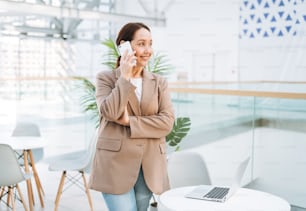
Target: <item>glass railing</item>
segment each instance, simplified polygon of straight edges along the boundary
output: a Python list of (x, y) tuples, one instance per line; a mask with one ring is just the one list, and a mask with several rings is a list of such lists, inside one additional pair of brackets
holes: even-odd
[(235, 82), (231, 82), (221, 81), (219, 82), (213, 82), (215, 83), (209, 82), (172, 82), (170, 83), (172, 87), (180, 88), (189, 88), (206, 89), (229, 90), (252, 91), (256, 91), (277, 92), (301, 93), (305, 93), (306, 87), (306, 82), (302, 82), (282, 81), (283, 82), (275, 81), (253, 81)]
[(188, 116), (191, 120), (191, 130), (181, 144), (181, 150), (188, 150), (198, 148), (209, 149), (204, 156), (208, 162), (208, 166), (215, 178), (211, 179), (216, 183), (223, 182), (217, 178), (224, 177), (230, 170), (222, 171), (220, 165), (230, 162), (236, 162), (246, 156), (251, 156), (251, 161), (244, 184), (248, 187), (272, 193), (287, 199), (291, 204), (301, 207), (306, 207), (306, 203), (303, 196), (306, 196), (306, 189), (300, 184), (305, 184), (306, 172), (306, 101), (305, 84), (275, 83), (268, 83), (261, 83), (243, 84), (244, 89), (238, 89), (238, 84), (186, 84), (170, 83), (173, 101), (177, 116)]

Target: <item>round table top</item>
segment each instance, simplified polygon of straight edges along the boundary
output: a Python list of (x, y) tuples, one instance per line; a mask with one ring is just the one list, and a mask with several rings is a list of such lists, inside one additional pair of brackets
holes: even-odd
[(0, 144), (7, 144), (11, 146), (14, 150), (24, 150), (33, 149), (42, 148), (46, 145), (46, 141), (41, 137), (19, 136), (21, 137), (14, 136), (13, 138), (12, 136), (6, 137), (0, 136)]
[(290, 211), (290, 207), (289, 203), (285, 200), (281, 198), (271, 194), (264, 192), (250, 189), (242, 188), (238, 189), (236, 193), (225, 202), (224, 203), (216, 202), (194, 199), (186, 198), (185, 195), (193, 190), (196, 186), (187, 186), (189, 187), (184, 187), (172, 189), (162, 194), (159, 199), (163, 210), (188, 211), (201, 211), (205, 210), (214, 211), (255, 211)]

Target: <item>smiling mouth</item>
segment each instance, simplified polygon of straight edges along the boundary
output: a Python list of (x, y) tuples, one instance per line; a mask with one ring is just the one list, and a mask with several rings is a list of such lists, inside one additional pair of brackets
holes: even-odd
[(149, 59), (151, 57), (149, 56), (141, 56), (141, 58), (145, 59)]

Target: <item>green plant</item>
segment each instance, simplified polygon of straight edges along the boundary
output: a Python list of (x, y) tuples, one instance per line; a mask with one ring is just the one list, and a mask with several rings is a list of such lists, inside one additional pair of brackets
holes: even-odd
[(81, 83), (77, 83), (77, 89), (81, 89), (79, 90), (83, 93), (82, 94), (80, 98), (80, 103), (84, 112), (88, 112), (90, 114), (90, 118), (94, 121), (96, 127), (100, 126), (99, 125), (99, 116), (98, 107), (96, 103), (95, 95), (95, 91), (96, 89), (94, 85), (91, 81), (84, 77), (74, 77), (74, 79), (76, 79)]
[[(78, 83), (78, 87), (82, 90), (83, 94), (81, 97), (81, 105), (84, 112), (90, 112), (91, 117), (94, 121), (98, 128), (99, 120), (98, 109), (95, 98), (95, 87), (91, 81), (84, 77), (73, 77), (82, 83)], [(179, 150), (179, 145), (182, 140), (188, 133), (190, 129), (191, 122), (189, 117), (177, 117), (174, 123), (172, 131), (166, 137), (166, 141), (169, 146), (174, 147), (176, 151)], [(173, 66), (168, 63), (166, 56), (158, 53), (155, 53), (151, 59), (148, 64), (148, 70), (155, 73), (165, 75), (170, 73), (173, 68)], [(116, 46), (115, 42), (111, 39), (106, 40), (101, 43), (108, 48), (108, 52), (103, 57), (102, 63), (111, 69), (115, 69), (118, 56), (119, 56)]]
[(166, 137), (166, 141), (170, 147), (176, 147), (174, 151), (178, 151), (180, 149), (179, 145), (182, 139), (186, 136), (190, 129), (191, 122), (189, 117), (177, 117), (174, 123), (173, 129), (172, 130)]
[(112, 70), (115, 69), (117, 61), (117, 59), (119, 56), (115, 42), (111, 39), (107, 39), (103, 41), (102, 44), (103, 45), (106, 47), (107, 47), (108, 51), (107, 53), (103, 55), (103, 59), (102, 64), (103, 64)]

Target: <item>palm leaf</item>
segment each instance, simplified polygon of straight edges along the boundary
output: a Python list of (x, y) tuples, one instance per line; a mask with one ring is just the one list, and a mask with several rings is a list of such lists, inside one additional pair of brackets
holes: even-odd
[(177, 146), (176, 150), (180, 149), (179, 148), (178, 146), (182, 140), (188, 133), (190, 129), (191, 122), (189, 117), (177, 117), (174, 123), (172, 131), (166, 136), (166, 141), (168, 144), (168, 145), (173, 147)]
[(154, 73), (160, 74), (161, 75), (165, 75), (170, 73), (174, 68), (170, 63), (169, 65), (169, 61), (166, 57), (166, 55), (163, 55), (159, 53), (157, 53), (153, 55), (153, 56), (150, 60), (148, 64), (148, 70)]
[(111, 39), (107, 39), (103, 41), (102, 44), (103, 45), (107, 47), (108, 51), (105, 55), (104, 53), (102, 64), (106, 65), (108, 67), (113, 70), (115, 69), (117, 61), (117, 59), (119, 56), (119, 54), (117, 50), (116, 43)]
[(96, 103), (95, 93), (95, 89), (96, 90), (94, 85), (91, 81), (84, 77), (75, 77), (73, 78), (79, 81), (79, 83), (77, 83), (76, 88), (81, 90), (82, 93), (80, 99), (80, 103), (84, 112), (88, 112), (90, 113), (90, 117), (95, 123), (96, 127), (98, 127), (99, 123), (99, 116), (98, 107)]

